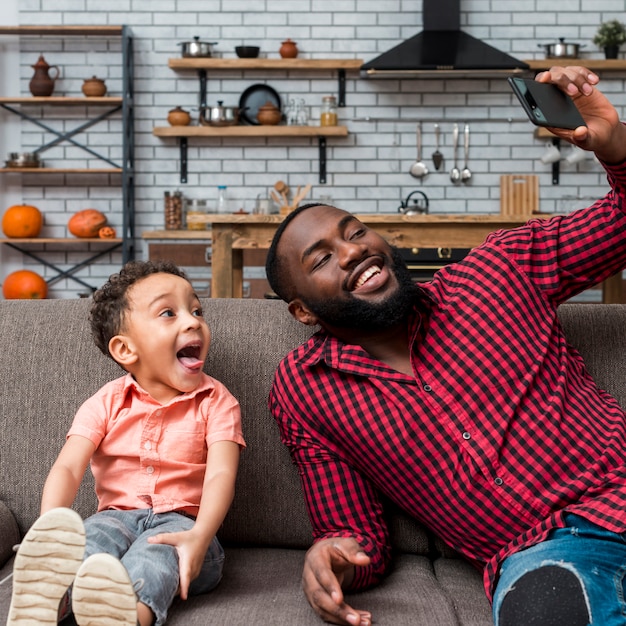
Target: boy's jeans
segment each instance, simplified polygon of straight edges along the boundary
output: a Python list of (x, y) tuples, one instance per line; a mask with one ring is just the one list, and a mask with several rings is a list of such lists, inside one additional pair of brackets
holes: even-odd
[[(184, 531), (193, 528), (194, 520), (175, 512), (156, 514), (151, 509), (126, 510), (108, 510), (99, 512), (85, 520), (86, 542), (85, 558), (95, 553), (108, 553), (120, 559), (128, 572), (139, 601), (150, 607), (155, 614), (157, 626), (165, 622), (168, 610), (178, 591), (179, 581), (178, 557), (175, 548), (168, 545), (147, 543), (148, 537), (163, 533)], [(215, 538), (207, 551), (201, 573), (191, 584), (189, 590), (189, 596), (205, 593), (215, 587), (221, 579), (224, 555), (221, 545)]]
[(565, 517), (567, 526), (551, 532), (546, 541), (510, 556), (503, 563), (493, 602), (494, 626), (506, 626), (514, 622), (518, 626), (529, 624), (583, 626), (590, 624), (600, 626), (624, 626), (626, 622), (625, 582), (626, 574), (626, 536), (608, 531), (579, 516), (569, 514)]

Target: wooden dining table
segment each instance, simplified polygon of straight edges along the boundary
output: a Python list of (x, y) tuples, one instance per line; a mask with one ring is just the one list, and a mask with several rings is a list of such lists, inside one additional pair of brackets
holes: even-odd
[[(503, 216), (496, 214), (425, 214), (413, 215), (376, 213), (372, 214), (355, 214), (358, 219), (385, 238), (392, 245), (403, 248), (470, 248), (480, 245), (491, 232), (501, 229), (508, 229), (524, 224), (530, 217), (547, 218), (554, 214), (536, 214), (532, 216)], [(243, 294), (243, 251), (249, 249), (268, 249), (278, 226), (286, 216), (275, 214), (235, 214), (208, 214), (201, 217), (211, 232), (210, 236), (212, 248), (211, 261), (212, 268), (211, 295), (218, 298), (241, 298)], [(620, 272), (602, 284), (604, 303), (622, 303), (622, 280)], [(197, 239), (202, 231), (192, 231)]]

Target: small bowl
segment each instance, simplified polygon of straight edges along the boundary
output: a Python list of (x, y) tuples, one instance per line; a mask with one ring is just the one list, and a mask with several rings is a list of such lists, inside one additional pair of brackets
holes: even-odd
[(260, 51), (260, 47), (256, 46), (238, 46), (234, 48), (236, 53), (239, 58), (254, 58), (258, 57)]

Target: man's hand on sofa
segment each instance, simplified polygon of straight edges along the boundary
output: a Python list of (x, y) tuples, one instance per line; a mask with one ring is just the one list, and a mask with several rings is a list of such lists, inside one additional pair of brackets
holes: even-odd
[(355, 566), (367, 566), (370, 560), (354, 538), (328, 538), (315, 543), (306, 554), (302, 580), (304, 593), (314, 610), (323, 620), (336, 624), (358, 626), (370, 626), (372, 622), (370, 612), (354, 609), (345, 603), (342, 588), (349, 586), (353, 578)]

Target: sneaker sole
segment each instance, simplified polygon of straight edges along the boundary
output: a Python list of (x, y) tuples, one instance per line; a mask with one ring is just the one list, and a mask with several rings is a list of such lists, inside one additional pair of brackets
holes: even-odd
[(85, 533), (82, 519), (76, 512), (66, 508), (56, 508), (47, 512), (37, 519), (25, 536), (18, 549), (15, 559), (13, 574), (13, 588), (7, 626), (40, 626), (48, 624), (57, 624), (60, 601), (72, 583), (83, 558), (85, 546)]
[(76, 575), (72, 595), (72, 607), (75, 619), (79, 626), (137, 626), (137, 599), (133, 586), (126, 569), (118, 559), (109, 554), (99, 553), (88, 557), (81, 565)]

